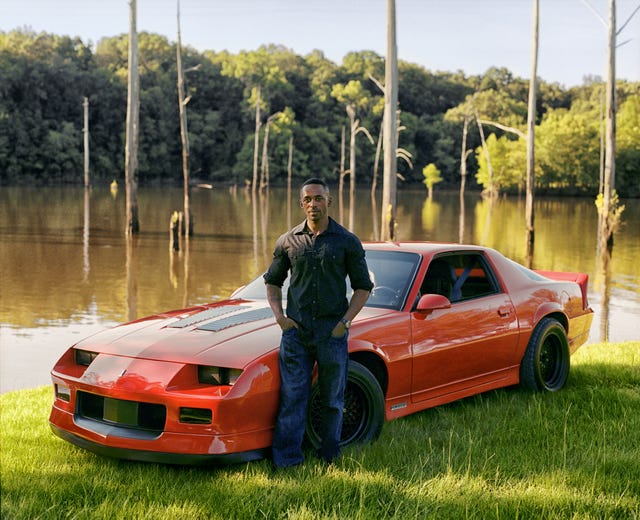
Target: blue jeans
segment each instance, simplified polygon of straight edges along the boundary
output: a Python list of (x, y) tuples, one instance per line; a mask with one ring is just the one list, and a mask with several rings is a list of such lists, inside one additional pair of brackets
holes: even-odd
[(348, 362), (347, 334), (338, 338), (331, 337), (321, 341), (301, 341), (295, 328), (283, 332), (280, 346), (279, 359), (281, 380), (279, 409), (273, 438), (272, 451), (274, 464), (280, 468), (300, 464), (304, 459), (302, 449), (311, 384), (312, 372), (315, 361), (318, 365), (318, 382), (323, 411), (322, 442), (319, 454), (324, 460), (333, 460), (339, 455), (344, 403), (344, 391), (346, 386)]

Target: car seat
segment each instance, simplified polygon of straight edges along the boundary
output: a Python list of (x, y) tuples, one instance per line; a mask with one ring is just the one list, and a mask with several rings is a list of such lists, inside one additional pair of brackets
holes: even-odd
[(430, 264), (421, 288), (421, 294), (440, 294), (450, 299), (453, 285), (453, 281), (451, 273), (451, 267), (446, 261), (436, 259)]

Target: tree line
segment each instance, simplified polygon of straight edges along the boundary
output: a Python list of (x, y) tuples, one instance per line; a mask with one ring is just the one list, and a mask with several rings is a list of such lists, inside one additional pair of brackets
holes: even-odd
[[(340, 65), (328, 60), (320, 50), (301, 57), (286, 47), (271, 45), (235, 54), (182, 48), (184, 84), (188, 105), (191, 178), (196, 182), (239, 184), (251, 182), (254, 169), (256, 127), (262, 140), (259, 156), (261, 183), (282, 184), (286, 180), (289, 160), (295, 180), (313, 175), (338, 180), (345, 167), (345, 155), (357, 156), (358, 186), (370, 186), (381, 168), (378, 146), (383, 110), (384, 57), (370, 51), (348, 53)], [(0, 33), (0, 183), (83, 183), (83, 97), (88, 97), (92, 183), (120, 179), (124, 176), (124, 164), (128, 35), (102, 38), (93, 48), (78, 38), (21, 30)], [(432, 72), (421, 66), (399, 60), (399, 144), (404, 160), (398, 160), (399, 187), (424, 182), (423, 167), (432, 164), (441, 172), (442, 186), (459, 187), (463, 130), (466, 134), (468, 188), (514, 192), (523, 189), (526, 170), (526, 142), (521, 136), (526, 131), (528, 82), (504, 68), (490, 68), (485, 74), (468, 76), (461, 72)], [(567, 89), (558, 84), (539, 80), (536, 110), (536, 190), (545, 193), (596, 194), (602, 179), (601, 145), (604, 86), (600, 78), (585, 78), (583, 85)], [(138, 174), (140, 184), (182, 182), (180, 124), (177, 99), (176, 44), (159, 34), (139, 33), (140, 111)], [(640, 197), (640, 82), (617, 81), (616, 191), (622, 197)], [(362, 135), (341, 144), (355, 127)]]

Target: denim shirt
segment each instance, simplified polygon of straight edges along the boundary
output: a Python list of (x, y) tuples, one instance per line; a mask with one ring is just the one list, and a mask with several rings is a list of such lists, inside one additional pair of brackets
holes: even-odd
[(348, 276), (353, 290), (361, 289), (369, 291), (373, 288), (365, 258), (365, 252), (358, 237), (330, 218), (328, 228), (320, 234), (316, 236), (307, 228), (306, 220), (283, 235), (277, 240), (271, 265), (264, 275), (265, 283), (281, 287), (290, 272), (291, 278), (287, 296), (287, 316), (297, 322), (299, 327), (298, 331), (302, 337), (318, 339), (327, 339), (337, 322), (341, 319), (348, 307), (346, 295), (346, 277)]

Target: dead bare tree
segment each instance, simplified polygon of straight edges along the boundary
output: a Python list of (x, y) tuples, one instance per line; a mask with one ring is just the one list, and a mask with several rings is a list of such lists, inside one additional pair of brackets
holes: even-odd
[(490, 158), (490, 154), (485, 138), (483, 129), (482, 122), (479, 117), (477, 111), (474, 110), (474, 113), (478, 128), (481, 139), (482, 146), (486, 157), (487, 165), (489, 176), (489, 186), (483, 191), (483, 195), (488, 197), (493, 198), (497, 196), (497, 191), (494, 185), (493, 178), (493, 171)]
[(177, 82), (178, 98), (182, 152), (183, 182), (184, 228), (185, 240), (188, 248), (188, 239), (192, 232), (192, 226), (190, 206), (189, 157), (189, 144), (186, 105), (192, 97), (185, 98), (184, 85), (184, 72), (182, 64), (181, 51), (180, 5), (179, 0), (177, 1), (177, 42), (176, 51), (177, 73)]
[(257, 190), (258, 170), (259, 133), (261, 126), (260, 101), (261, 91), (260, 84), (256, 86), (256, 100), (255, 119), (254, 142), (253, 172), (252, 187), (252, 191), (254, 194)]
[(125, 234), (129, 236), (139, 233), (138, 205), (137, 196), (137, 170), (138, 162), (137, 158), (138, 146), (139, 116), (139, 81), (138, 58), (137, 20), (137, 7), (136, 0), (129, 0), (130, 14), (129, 46), (128, 55), (128, 88), (126, 122), (125, 169), (126, 211), (126, 227)]
[(467, 166), (467, 157), (471, 154), (473, 150), (466, 148), (467, 143), (468, 127), (470, 118), (469, 114), (465, 114), (463, 124), (462, 144), (461, 153), (460, 176), (461, 176), (460, 193), (460, 200), (463, 201), (466, 186)]
[(343, 124), (341, 132), (341, 150), (339, 174), (339, 190), (338, 194), (339, 198), (339, 217), (340, 223), (344, 223), (343, 217), (344, 209), (343, 191), (344, 187), (344, 178), (348, 173), (345, 169), (346, 132), (345, 126)]
[(397, 50), (396, 39), (396, 17), (395, 0), (387, 0), (387, 46), (385, 68), (385, 74), (384, 133), (384, 154), (383, 187), (381, 211), (381, 240), (396, 241), (397, 218), (396, 213), (397, 185), (397, 125), (398, 77)]
[(281, 112), (277, 112), (269, 116), (265, 124), (265, 128), (263, 140), (263, 145), (261, 165), (260, 184), (260, 190), (263, 190), (269, 186), (269, 165), (268, 148), (270, 127), (273, 120), (281, 114)]
[(539, 28), (539, 0), (533, 0), (533, 34), (532, 53), (531, 74), (529, 87), (527, 125), (527, 155), (525, 209), (526, 231), (526, 240), (527, 258), (530, 265), (533, 253), (534, 237), (534, 201), (535, 179), (535, 134), (536, 112), (537, 88), (537, 70), (538, 50)]
[(350, 141), (349, 170), (348, 170), (350, 177), (350, 196), (349, 229), (353, 231), (355, 223), (355, 190), (356, 168), (356, 136), (360, 133), (364, 133), (372, 144), (374, 144), (373, 139), (366, 127), (360, 125), (360, 120), (355, 118), (355, 107), (351, 104), (347, 104), (346, 109), (350, 122)]
[(293, 152), (293, 134), (289, 139), (287, 171), (287, 202), (288, 200), (287, 209), (287, 227), (290, 228), (291, 226), (291, 196), (292, 174)]
[(596, 202), (599, 214), (599, 242), (598, 246), (601, 252), (611, 251), (613, 246), (613, 236), (620, 223), (622, 213), (624, 209), (624, 205), (619, 205), (615, 191), (616, 120), (616, 64), (615, 53), (618, 46), (624, 45), (627, 41), (617, 44), (617, 37), (624, 29), (631, 20), (640, 10), (640, 3), (618, 30), (616, 24), (616, 0), (609, 0), (609, 13), (608, 22), (592, 7), (588, 1), (583, 1), (593, 11), (608, 29), (607, 46), (606, 81), (605, 108), (605, 151), (602, 190)]
[(89, 100), (86, 96), (83, 99), (83, 111), (84, 123), (83, 130), (84, 152), (84, 186), (86, 190), (90, 187), (89, 168)]

